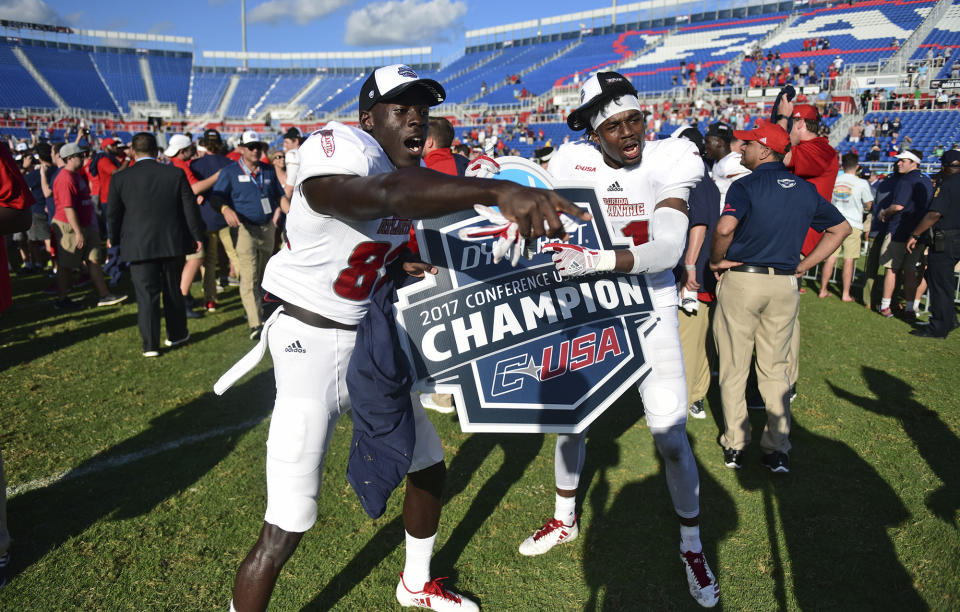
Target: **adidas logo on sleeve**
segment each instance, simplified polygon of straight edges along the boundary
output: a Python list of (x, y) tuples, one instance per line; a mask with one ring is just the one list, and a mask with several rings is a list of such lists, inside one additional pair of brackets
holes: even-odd
[(285, 348), (285, 352), (300, 353), (305, 354), (306, 350), (302, 346), (299, 340), (297, 340)]
[(610, 192), (622, 192), (624, 191), (622, 187), (620, 186), (618, 181), (615, 181), (614, 183), (609, 186), (608, 185), (607, 191)]

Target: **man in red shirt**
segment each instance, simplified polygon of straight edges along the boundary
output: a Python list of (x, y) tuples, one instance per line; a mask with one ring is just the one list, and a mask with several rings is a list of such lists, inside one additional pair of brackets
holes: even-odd
[(105, 205), (109, 191), (109, 186), (111, 177), (114, 172), (124, 169), (129, 166), (130, 162), (129, 158), (124, 158), (119, 149), (117, 141), (113, 138), (105, 138), (101, 144), (102, 154), (96, 157), (96, 175), (98, 179), (98, 190), (99, 202)]
[(424, 146), (423, 155), (424, 163), (427, 167), (445, 174), (463, 176), (469, 160), (461, 155), (452, 153), (451, 147), (454, 137), (454, 130), (452, 125), (445, 117), (430, 117), (428, 133)]
[(96, 306), (107, 306), (123, 302), (127, 296), (111, 294), (106, 285), (101, 266), (103, 253), (91, 192), (81, 172), (84, 161), (85, 151), (75, 143), (68, 143), (61, 148), (60, 154), (65, 165), (57, 175), (53, 187), (55, 210), (53, 221), (53, 232), (57, 240), (58, 249), (57, 284), (58, 299), (53, 306), (60, 310), (78, 310), (81, 305), (74, 302), (68, 297), (72, 269), (80, 267), (86, 261), (89, 275), (100, 297)]
[[(784, 158), (784, 163), (791, 172), (813, 184), (821, 197), (828, 201), (832, 201), (833, 190), (839, 171), (838, 154), (825, 137), (819, 136), (821, 115), (815, 107), (807, 104), (793, 104), (784, 95), (777, 110), (777, 123), (786, 130), (791, 119), (792, 121), (789, 131), (791, 148)], [(799, 319), (796, 317), (791, 343), (789, 358), (789, 370), (791, 386), (791, 400), (796, 394), (795, 388), (799, 373)], [(807, 235), (800, 252), (805, 256), (812, 252), (820, 240), (822, 233), (809, 228)]]
[[(0, 141), (0, 314), (12, 304), (12, 296), (6, 251), (3, 235), (26, 231), (30, 227), (32, 219), (30, 208), (35, 201), (7, 145)], [(0, 555), (5, 554), (6, 549), (0, 532)], [(5, 521), (0, 521), (0, 531), (3, 531)]]
[[(186, 175), (193, 194), (197, 196), (213, 187), (219, 175), (219, 172), (203, 180), (197, 179), (190, 166), (190, 161), (196, 157), (196, 146), (188, 136), (181, 134), (176, 134), (170, 137), (167, 147), (164, 151), (164, 155), (170, 159), (172, 165), (182, 170)], [(180, 289), (185, 301), (187, 318), (199, 318), (203, 315), (194, 311), (195, 301), (190, 292), (191, 286), (202, 266), (205, 255), (205, 247), (202, 246), (197, 252), (186, 255), (186, 259), (183, 269), (180, 284)], [(197, 197), (198, 206), (203, 203), (203, 197)], [(212, 297), (206, 296), (212, 301)]]

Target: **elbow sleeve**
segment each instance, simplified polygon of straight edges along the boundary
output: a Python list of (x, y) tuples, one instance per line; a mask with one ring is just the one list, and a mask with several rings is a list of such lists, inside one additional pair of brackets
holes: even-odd
[(634, 263), (630, 273), (637, 274), (655, 273), (674, 268), (683, 253), (689, 221), (686, 214), (673, 208), (665, 207), (659, 207), (654, 210), (650, 223), (650, 241), (644, 244), (629, 248), (634, 259)]

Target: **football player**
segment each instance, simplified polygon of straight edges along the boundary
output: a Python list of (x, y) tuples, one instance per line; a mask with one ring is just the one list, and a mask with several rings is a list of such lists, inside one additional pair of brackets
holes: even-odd
[[(397, 64), (376, 69), (360, 89), (358, 129), (334, 122), (311, 134), (298, 151), (300, 164), (287, 224), (287, 243), (267, 264), (262, 287), (282, 303), (264, 326), (259, 345), (219, 380), (215, 389), (219, 394), (258, 362), (268, 345), (273, 359), (277, 392), (267, 443), (267, 508), (259, 539), (240, 566), (235, 581), (231, 609), (241, 612), (265, 609), (281, 569), (317, 518), (316, 499), (320, 488), (324, 458), (337, 421), (350, 407), (345, 378), (359, 323), (369, 308), (371, 294), (388, 265), (405, 247), (411, 220), (438, 216), (485, 202), (497, 205), (525, 236), (564, 235), (557, 210), (585, 220), (591, 216), (555, 193), (497, 180), (451, 177), (420, 166), (428, 128), (429, 108), (442, 102), (446, 93), (437, 81), (419, 78), (411, 68)], [(403, 507), (403, 521), (406, 533), (406, 563), (395, 593), (401, 605), (444, 611), (477, 611), (477, 604), (447, 588), (431, 576), (430, 563), (439, 520), (445, 471), (441, 442), (419, 403), (414, 401), (416, 438)], [(403, 268), (414, 276), (437, 272), (428, 263), (408, 261)]]
[[(586, 180), (595, 183), (604, 194), (601, 208), (605, 214), (596, 221), (605, 224), (618, 249), (594, 250), (567, 243), (549, 243), (542, 248), (553, 251), (553, 259), (558, 272), (565, 277), (608, 271), (645, 275), (658, 321), (648, 337), (645, 349), (653, 369), (638, 385), (649, 429), (664, 461), (668, 488), (680, 525), (680, 554), (691, 594), (702, 607), (713, 607), (719, 599), (719, 586), (703, 554), (699, 534), (699, 479), (696, 463), (686, 435), (687, 395), (678, 323), (676, 286), (672, 271), (683, 253), (688, 226), (687, 195), (703, 176), (704, 166), (697, 147), (688, 140), (675, 138), (645, 143), (643, 117), (634, 87), (626, 77), (614, 72), (600, 72), (584, 82), (581, 91), (582, 105), (567, 117), (570, 129), (586, 131), (584, 140), (562, 145), (551, 160), (547, 171), (556, 178)], [(555, 452), (555, 515), (519, 546), (522, 555), (539, 555), (578, 536), (575, 496), (585, 457), (585, 434), (558, 436)]]

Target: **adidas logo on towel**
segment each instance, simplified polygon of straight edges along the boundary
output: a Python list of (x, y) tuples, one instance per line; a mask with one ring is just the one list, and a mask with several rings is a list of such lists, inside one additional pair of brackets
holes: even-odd
[(612, 192), (622, 192), (623, 190), (624, 189), (620, 186), (618, 181), (615, 181), (614, 183), (610, 185), (607, 189), (607, 191)]
[(285, 348), (285, 352), (306, 353), (306, 350), (302, 346), (299, 339)]

